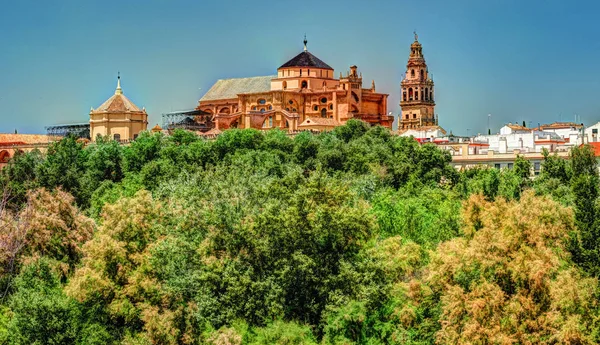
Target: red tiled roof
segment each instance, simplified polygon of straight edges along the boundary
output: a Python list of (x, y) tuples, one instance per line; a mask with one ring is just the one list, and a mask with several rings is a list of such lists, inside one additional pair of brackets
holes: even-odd
[(532, 129), (530, 128), (525, 127), (521, 125), (515, 124), (508, 124), (506, 126), (513, 130), (528, 131), (532, 131)]
[(14, 142), (0, 142), (0, 146), (19, 145), (26, 145), (27, 143), (20, 141), (16, 141)]
[[(600, 142), (590, 142), (589, 144), (594, 151), (594, 153), (596, 157), (600, 156)], [(581, 146), (583, 146), (582, 144)]]
[(92, 113), (113, 112), (144, 112), (141, 110), (132, 102), (128, 98), (122, 94), (115, 94), (112, 96), (101, 105), (97, 108), (91, 111)]
[(572, 122), (553, 122), (555, 123), (541, 125), (539, 128), (543, 130), (544, 129), (557, 129), (574, 127), (577, 128), (581, 128), (582, 126), (583, 125)]

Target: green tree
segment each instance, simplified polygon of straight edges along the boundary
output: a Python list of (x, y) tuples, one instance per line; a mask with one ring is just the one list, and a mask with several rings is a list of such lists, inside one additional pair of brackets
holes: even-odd
[(46, 157), (42, 164), (38, 165), (36, 173), (39, 183), (39, 185), (48, 189), (52, 189), (59, 187), (75, 196), (78, 202), (82, 202), (82, 193), (80, 182), (82, 176), (85, 170), (85, 163), (87, 160), (87, 152), (83, 148), (83, 143), (78, 142), (75, 136), (70, 136), (50, 145), (47, 152)]
[(141, 170), (145, 164), (150, 162), (158, 157), (163, 146), (164, 136), (160, 133), (152, 133), (145, 131), (140, 133), (137, 139), (123, 149), (123, 172), (137, 172)]
[(81, 314), (76, 302), (65, 295), (61, 289), (60, 282), (57, 274), (53, 272), (52, 265), (48, 260), (42, 259), (25, 267), (15, 281), (16, 293), (11, 297), (9, 305), (12, 311), (12, 315), (9, 326), (9, 344), (77, 344), (78, 333), (80, 326)]
[(87, 154), (87, 159), (84, 165), (85, 172), (82, 177), (80, 182), (81, 186), (81, 197), (84, 208), (89, 206), (91, 196), (101, 183), (105, 181), (119, 182), (123, 178), (122, 155), (122, 146), (117, 142), (113, 140), (105, 140), (100, 138), (95, 143), (90, 145), (86, 148)]
[(574, 260), (587, 270), (590, 273), (596, 276), (600, 275), (600, 224), (597, 220), (598, 209), (597, 202), (599, 194), (599, 178), (597, 170), (597, 161), (593, 151), (588, 145), (571, 149), (570, 158), (570, 164), (572, 173), (571, 182), (571, 187), (574, 199), (575, 213), (575, 223), (580, 231), (572, 236), (573, 241), (570, 247)]
[(0, 174), (0, 183), (5, 191), (10, 193), (9, 207), (14, 210), (18, 210), (26, 201), (26, 196), (28, 191), (39, 187), (39, 182), (36, 177), (36, 171), (38, 167), (43, 161), (43, 156), (37, 149), (28, 153), (18, 151), (6, 166), (2, 170)]
[(557, 179), (561, 182), (567, 184), (570, 182), (571, 176), (571, 171), (570, 166), (568, 161), (560, 157), (555, 153), (551, 156), (546, 148), (542, 152), (544, 158), (541, 167), (541, 171), (540, 178), (542, 181), (553, 178)]

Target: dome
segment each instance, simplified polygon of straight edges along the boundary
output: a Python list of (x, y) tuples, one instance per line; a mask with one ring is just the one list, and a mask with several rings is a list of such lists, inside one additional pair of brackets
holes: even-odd
[(283, 68), (296, 67), (309, 67), (333, 70), (333, 68), (328, 65), (317, 57), (308, 51), (304, 51), (299, 54), (281, 66), (280, 65), (279, 69)]
[(123, 94), (120, 84), (120, 78), (119, 76), (117, 87), (115, 91), (116, 93), (94, 110), (92, 107), (91, 113), (98, 113), (109, 112), (116, 113), (137, 112), (142, 113), (146, 110), (141, 110), (130, 100)]

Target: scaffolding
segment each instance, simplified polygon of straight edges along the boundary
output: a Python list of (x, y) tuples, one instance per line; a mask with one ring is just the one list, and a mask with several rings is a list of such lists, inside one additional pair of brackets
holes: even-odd
[(182, 129), (204, 133), (214, 128), (215, 126), (213, 119), (213, 115), (207, 112), (200, 110), (192, 110), (188, 111), (173, 112), (162, 114), (163, 128), (169, 131), (172, 131), (176, 129)]
[(71, 124), (57, 125), (49, 126), (45, 127), (48, 135), (58, 137), (64, 137), (69, 135), (73, 135), (78, 138), (90, 139), (90, 123), (77, 123), (75, 124)]

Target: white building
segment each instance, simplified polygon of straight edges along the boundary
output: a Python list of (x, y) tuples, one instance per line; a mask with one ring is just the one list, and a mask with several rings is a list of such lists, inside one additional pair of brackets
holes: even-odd
[(584, 137), (586, 141), (586, 143), (600, 142), (600, 139), (598, 133), (600, 129), (600, 122), (599, 122), (595, 124), (584, 129)]

